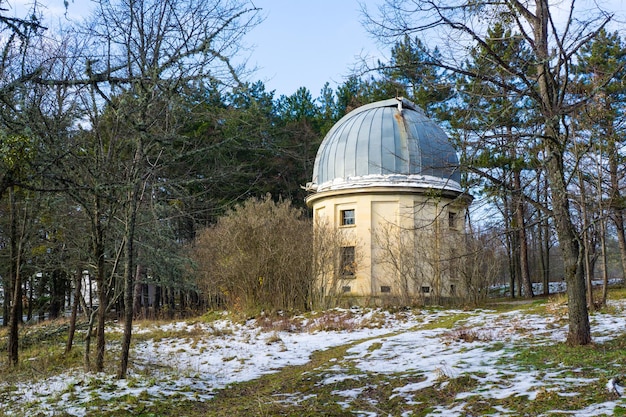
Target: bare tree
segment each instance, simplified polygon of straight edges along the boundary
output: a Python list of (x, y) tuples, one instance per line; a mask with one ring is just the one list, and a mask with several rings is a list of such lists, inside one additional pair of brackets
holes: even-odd
[[(91, 19), (75, 35), (85, 39), (83, 70), (76, 70), (71, 78), (62, 79), (40, 78), (39, 82), (50, 85), (90, 86), (90, 127), (103, 146), (104, 156), (115, 156), (105, 168), (111, 175), (89, 202), (93, 216), (94, 251), (104, 255), (104, 234), (100, 223), (102, 204), (108, 196), (101, 191), (115, 190), (115, 198), (121, 203), (119, 217), (122, 232), (124, 297), (124, 332), (118, 378), (124, 378), (127, 372), (133, 317), (133, 294), (137, 258), (136, 243), (139, 211), (146, 200), (146, 191), (169, 159), (175, 158), (171, 144), (177, 138), (180, 126), (174, 117), (183, 89), (208, 81), (221, 83), (225, 86), (237, 84), (241, 69), (231, 63), (231, 59), (239, 50), (243, 35), (259, 21), (258, 9), (242, 1), (226, 2), (207, 0), (122, 0), (114, 2), (100, 2)], [(100, 315), (104, 314), (107, 289), (100, 285)], [(98, 325), (98, 345), (103, 344), (102, 316)], [(104, 274), (99, 273), (98, 283), (104, 284)]]
[(461, 279), (465, 288), (467, 298), (472, 304), (476, 305), (488, 297), (491, 287), (496, 284), (496, 280), (501, 272), (501, 265), (499, 261), (500, 256), (496, 242), (498, 241), (488, 233), (480, 231), (473, 231), (466, 233), (463, 237), (463, 250), (458, 256), (452, 259), (456, 263), (455, 270)]
[[(551, 206), (542, 208), (553, 216), (565, 267), (565, 277), (567, 284), (569, 323), (568, 343), (575, 345), (587, 345), (591, 340), (580, 238), (571, 216), (568, 186), (570, 178), (565, 161), (571, 142), (567, 117), (584, 103), (586, 98), (572, 102), (567, 75), (571, 71), (572, 57), (580, 48), (589, 43), (611, 19), (611, 15), (599, 10), (595, 16), (586, 15), (578, 20), (575, 0), (570, 2), (565, 14), (558, 14), (557, 9), (546, 0), (530, 2), (513, 1), (477, 2), (426, 0), (386, 0), (377, 17), (364, 10), (370, 31), (381, 39), (395, 38), (409, 34), (421, 33), (439, 37), (446, 45), (449, 54), (432, 61), (432, 65), (446, 68), (469, 77), (476, 77), (531, 101), (536, 110), (541, 131), (535, 138), (547, 155), (544, 163), (552, 198)], [(526, 72), (512, 65), (487, 44), (486, 30), (496, 22), (502, 20), (512, 22), (518, 35), (528, 45), (530, 64), (534, 71)], [(500, 69), (515, 75), (521, 83), (509, 84), (504, 80), (489, 74), (474, 72), (464, 66), (458, 54), (464, 55), (464, 50), (474, 45), (486, 46), (487, 53)], [(613, 76), (609, 74), (605, 78), (605, 83)]]
[(420, 290), (424, 285), (434, 289), (431, 282), (434, 276), (432, 260), (434, 253), (434, 248), (432, 236), (426, 236), (423, 230), (404, 229), (397, 224), (387, 223), (381, 226), (373, 238), (379, 251), (379, 261), (388, 267), (395, 279), (394, 287), (400, 290), (399, 301), (405, 305), (412, 305), (415, 299), (419, 299), (420, 304), (424, 304), (424, 293)]
[(36, 6), (32, 7), (30, 18), (24, 19), (8, 17), (3, 13), (7, 10), (0, 9), (0, 199), (8, 192), (9, 196), (8, 209), (10, 220), (9, 233), (7, 237), (9, 249), (9, 282), (4, 282), (8, 294), (4, 301), (5, 319), (9, 314), (9, 359), (12, 364), (18, 364), (18, 324), (22, 322), (23, 293), (22, 286), (27, 281), (23, 267), (31, 260), (26, 258), (28, 244), (37, 205), (37, 190), (42, 189), (41, 172), (49, 161), (46, 157), (46, 132), (55, 127), (49, 105), (51, 96), (32, 82), (50, 69), (50, 55), (41, 47), (48, 44), (41, 34), (45, 29), (38, 20)]
[(426, 222), (417, 228), (408, 229), (389, 223), (380, 228), (373, 238), (379, 251), (378, 261), (388, 266), (390, 275), (395, 278), (394, 287), (400, 288), (400, 301), (407, 305), (415, 303), (470, 302), (475, 304), (487, 297), (490, 286), (494, 284), (500, 268), (496, 253), (495, 239), (490, 239), (486, 234), (474, 236), (468, 232), (444, 227), (442, 219), (438, 218), (433, 221)]

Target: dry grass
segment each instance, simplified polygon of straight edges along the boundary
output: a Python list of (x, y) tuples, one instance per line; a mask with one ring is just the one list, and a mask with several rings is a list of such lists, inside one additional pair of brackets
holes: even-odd
[(489, 342), (494, 340), (494, 336), (492, 332), (483, 330), (477, 330), (465, 327), (460, 327), (462, 328), (455, 329), (443, 335), (444, 340), (460, 341), (469, 343), (478, 342), (476, 341), (485, 342)]
[(298, 332), (302, 331), (302, 318), (297, 316), (296, 317), (276, 316), (264, 316), (256, 319), (257, 325), (264, 331), (277, 331), (294, 332)]
[(335, 331), (352, 330), (358, 327), (354, 320), (354, 316), (350, 311), (336, 310), (330, 310), (317, 317), (314, 318), (308, 322), (304, 329), (309, 332), (324, 331)]

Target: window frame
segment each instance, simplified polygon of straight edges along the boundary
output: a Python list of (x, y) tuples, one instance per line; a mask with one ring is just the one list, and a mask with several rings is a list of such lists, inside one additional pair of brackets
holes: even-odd
[(449, 229), (456, 230), (458, 230), (458, 221), (459, 213), (454, 211), (448, 211), (448, 225)]
[[(349, 208), (351, 209), (340, 209), (339, 214), (339, 223), (341, 227), (351, 227), (356, 226), (356, 213), (354, 208)], [(346, 215), (351, 213), (351, 216)]]
[(356, 274), (356, 246), (341, 246), (340, 250), (339, 269), (339, 275), (343, 278), (355, 278)]

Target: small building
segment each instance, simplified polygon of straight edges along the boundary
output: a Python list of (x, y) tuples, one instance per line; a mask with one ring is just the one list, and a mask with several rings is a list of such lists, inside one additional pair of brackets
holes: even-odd
[(326, 255), (318, 253), (317, 281), (319, 292), (327, 302), (334, 299), (342, 303), (367, 305), (433, 303), (463, 295), (465, 286), (456, 270), (462, 246), (466, 210), (472, 199), (461, 190), (458, 157), (445, 132), (415, 104), (403, 98), (394, 98), (363, 106), (350, 112), (335, 124), (321, 143), (315, 161), (312, 182), (306, 185), (311, 194), (305, 200), (313, 212), (318, 251), (329, 251)]

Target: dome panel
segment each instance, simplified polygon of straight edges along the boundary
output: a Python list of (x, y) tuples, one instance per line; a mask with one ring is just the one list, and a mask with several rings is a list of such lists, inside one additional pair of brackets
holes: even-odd
[(391, 115), (383, 109), (379, 116), (382, 120), (381, 142), (380, 159), (370, 161), (370, 164), (376, 164), (380, 166), (381, 174), (385, 175), (394, 173), (398, 171), (396, 160), (399, 153), (398, 144), (396, 138), (397, 134), (396, 129), (396, 124)]
[(352, 121), (352, 126), (348, 129), (344, 130), (343, 142), (346, 144), (343, 162), (343, 177), (350, 177), (356, 175), (356, 167), (357, 163), (356, 158), (356, 151), (359, 146), (359, 141), (362, 139), (359, 134), (361, 130), (363, 121), (362, 118), (354, 118)]
[[(383, 118), (374, 116), (371, 119), (370, 137), (368, 143), (368, 158), (364, 165), (362, 175), (377, 174), (383, 174), (382, 169), (382, 163), (378, 164), (372, 161), (382, 161), (382, 156), (383, 144), (382, 140), (384, 127), (383, 126)], [(372, 110), (378, 112), (383, 111), (380, 109)]]
[[(369, 174), (369, 152), (371, 147), (369, 142), (356, 147), (355, 154), (355, 172), (356, 176), (361, 176)], [(373, 124), (374, 118), (370, 118), (368, 119), (363, 119), (358, 132), (359, 136), (371, 135), (372, 129), (374, 128)]]
[(386, 185), (416, 186), (422, 188), (438, 188), (460, 191), (460, 174), (458, 170), (458, 157), (446, 134), (437, 124), (427, 117), (419, 107), (405, 99), (398, 98), (381, 101), (360, 107), (347, 114), (332, 127), (320, 145), (314, 165), (313, 180), (309, 185), (310, 189), (320, 191), (330, 189)]

